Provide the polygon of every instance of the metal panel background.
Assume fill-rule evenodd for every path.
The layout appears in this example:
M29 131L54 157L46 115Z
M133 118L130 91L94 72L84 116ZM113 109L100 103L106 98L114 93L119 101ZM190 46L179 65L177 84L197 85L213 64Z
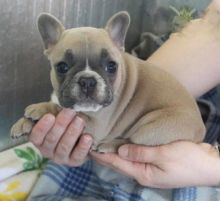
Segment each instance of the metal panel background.
M156 24L161 20L167 20L166 16L161 11L161 6L167 8L170 4L176 6L187 4L202 10L210 0L189 0L185 1L177 0L90 0L0 0L0 12L1 16L0 21L0 151L15 143L20 143L21 141L11 141L8 136L10 126L22 115L25 107L29 104L48 100L51 90L49 75L49 63L43 55L42 44L36 26L36 19L40 12L49 12L53 14L63 22L66 28L82 26L91 26L102 27L110 16L120 10L127 10L131 15L132 21L126 44L128 51L137 43L139 35L143 31L153 30L157 32L164 32L162 24Z

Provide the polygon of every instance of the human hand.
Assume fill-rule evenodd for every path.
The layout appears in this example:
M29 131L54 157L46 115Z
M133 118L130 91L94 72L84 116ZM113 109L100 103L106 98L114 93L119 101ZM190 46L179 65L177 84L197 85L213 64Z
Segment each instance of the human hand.
M112 168L135 179L139 183L144 186L159 188L174 188L190 186L199 186L206 185L204 186L220 185L220 160L218 151L210 145L205 143L197 144L190 142L182 141L178 141L166 145L151 147L130 144L121 146L119 149L118 154L100 154L93 152L91 154L92 158L104 165Z
M38 148L44 157L51 159L57 163L72 166L78 166L82 165L85 161L87 157L89 151L92 144L92 137L87 134L82 134L84 127L84 121L76 115L75 111L68 109L64 109L57 115L56 119L52 114L47 114L41 118L37 124L33 128L29 138L32 143Z

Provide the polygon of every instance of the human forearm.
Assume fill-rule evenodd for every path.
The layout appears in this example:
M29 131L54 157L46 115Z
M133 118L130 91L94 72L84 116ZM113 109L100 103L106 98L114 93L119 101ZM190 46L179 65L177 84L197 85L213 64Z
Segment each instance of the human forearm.
M147 61L167 71L175 76L188 90L194 97L200 96L209 90L213 87L220 83L220 61L219 57L220 53L220 30L217 25L220 21L220 16L217 11L220 11L220 5L215 4L215 1L210 8L208 14L205 15L203 19L194 20L191 22L179 33L171 35L170 39L150 57Z
M216 171L217 175L216 173L217 176L217 178L216 182L217 182L215 186L220 186L220 158L219 161L215 161L217 162L217 167Z
M212 162L213 162L211 166L211 164L205 164L206 167L207 165L207 171L205 172L207 175L208 180L206 180L210 182L208 183L207 181L207 185L212 186L216 186L220 187L220 157L218 158L214 158Z
M216 174L215 174L217 178L216 181L217 183L213 185L218 186L220 187L220 145L218 144L216 148L217 151L219 155L219 157L217 157L216 162L216 169L215 167Z

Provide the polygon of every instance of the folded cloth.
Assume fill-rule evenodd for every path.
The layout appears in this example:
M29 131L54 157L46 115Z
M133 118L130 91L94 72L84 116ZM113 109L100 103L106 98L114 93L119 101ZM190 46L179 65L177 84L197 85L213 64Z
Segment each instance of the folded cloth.
M31 194L28 200L31 201L72 201L76 200L80 201L93 200L98 200L102 201L106 200L123 201L142 201L146 200L161 201L207 201L209 200L216 201L220 200L220 189L212 187L196 187L164 190L160 189L147 188L139 185L135 180L121 175L108 168L101 166L94 161L88 160L83 166L74 168L66 166L58 165L50 161L47 165ZM219 112L212 103L206 100L198 100L198 103L203 113L203 117L207 128L207 136L206 141L214 144L220 131L220 121L219 123L220 116Z
M37 149L30 143L25 144L21 145L2 152L0 154L0 201L21 201L26 200L33 187L37 180L41 171L41 168L44 162L44 160Z

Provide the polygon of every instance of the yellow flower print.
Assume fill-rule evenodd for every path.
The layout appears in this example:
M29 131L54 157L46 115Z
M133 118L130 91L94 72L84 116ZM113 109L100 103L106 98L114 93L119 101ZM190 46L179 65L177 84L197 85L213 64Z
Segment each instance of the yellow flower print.
M25 201L27 198L28 194L24 192L21 192L17 191L16 193L16 189L17 189L21 186L21 182L19 181L12 181L12 182L8 184L5 190L1 193L0 194L0 201Z

